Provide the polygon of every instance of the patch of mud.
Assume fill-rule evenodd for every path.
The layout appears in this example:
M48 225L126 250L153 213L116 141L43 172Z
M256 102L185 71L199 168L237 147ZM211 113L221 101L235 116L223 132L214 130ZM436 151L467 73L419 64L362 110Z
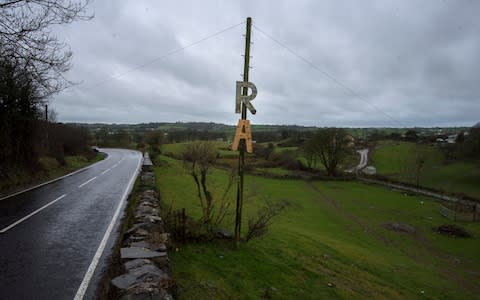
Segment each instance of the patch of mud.
M434 231L440 234L452 237L461 237L466 238L471 237L471 234L469 233L462 227L451 224L446 224L433 228Z
M386 223L382 225L382 226L388 230L398 232L413 234L416 233L416 229L413 226L406 224L392 222L390 223Z

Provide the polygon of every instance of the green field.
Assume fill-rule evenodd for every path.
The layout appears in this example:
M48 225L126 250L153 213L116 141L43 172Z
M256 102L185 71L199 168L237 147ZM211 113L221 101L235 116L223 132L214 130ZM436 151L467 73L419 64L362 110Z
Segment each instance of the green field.
M415 184L415 164L417 152L423 155L426 159L424 168L420 175L420 185L427 187L441 190L447 192L459 193L468 195L480 199L480 162L476 161L467 161L446 162L444 155L436 145L417 144L408 142L390 141L382 141L376 147L371 158L373 164L377 169L378 174L386 176L399 181Z
M190 142L183 142L179 143L173 143L162 145L162 152L165 153L170 153L175 155L176 156L180 156L182 152L185 148ZM229 150L229 143L221 141L212 141L209 143L212 143L218 150L221 156L222 155L229 155L234 153L233 151Z
M239 250L231 250L230 243L222 242L188 244L171 253L174 276L178 282L179 299L256 299L264 297L276 299L373 299L472 299L479 296L480 260L480 223L458 223L475 237L467 239L458 239L442 236L432 231L432 227L451 222L440 216L438 203L424 197L408 196L379 187L352 182L305 181L272 179L256 176L246 176L246 195L243 224L259 209L265 199L276 201L284 199L291 201L292 205L288 210L276 218L266 237L242 245ZM163 156L156 160L161 165L155 168L157 182L163 202L176 208L186 208L188 214L199 218L200 212L193 181L179 161ZM211 176L214 197L220 195L228 177L226 171L215 169ZM389 231L381 225L387 222L396 222L408 224L416 228L416 234L401 233ZM232 222L226 222L225 227L232 229ZM235 199L232 192L230 199Z

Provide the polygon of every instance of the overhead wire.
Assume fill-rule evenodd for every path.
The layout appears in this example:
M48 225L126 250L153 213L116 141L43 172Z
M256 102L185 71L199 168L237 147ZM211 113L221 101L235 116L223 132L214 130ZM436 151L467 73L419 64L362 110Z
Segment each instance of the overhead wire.
M308 65L321 73L335 83L350 93L357 98L363 101L395 123L404 127L409 127L405 126L401 122L397 120L389 114L379 108L357 92L339 80L334 76L326 71L320 68L308 59L298 53L284 43L275 38L254 24L253 27L266 37L271 40L280 47L285 49L291 54L301 60Z
M406 126L382 110L362 96L354 90L348 86L344 84L334 76L322 69L317 66L312 62L289 47L277 39L276 39L270 35L254 24L253 27L265 36L282 48L286 49L290 53L304 62L314 69L318 71L338 85L352 94L352 95L366 103L385 116L394 122L402 127L408 128L410 126ZM415 168L421 167L418 165L420 156L419 151L419 144L418 141L415 145L415 151L416 157Z
M214 33L208 35L200 39L190 43L186 45L172 50L161 56L155 58L144 63L131 68L124 72L120 74L112 76L108 78L90 86L87 86L87 88L94 88L120 78L126 75L135 71L146 67L152 64L171 56L181 52L189 48L220 35L241 25L247 22L244 21L237 24L229 26L225 28Z
M335 83L356 97L369 105L376 110L381 113L394 122L400 125L403 125L401 123L390 115L379 108L357 92L343 83L334 76L326 71L320 68L308 59L298 53L284 43L275 38L263 30L258 25L253 24L253 27L266 37L274 42L278 46L287 50L291 54L301 60L308 65L321 73ZM171 50L163 55L129 69L121 74L115 75L90 86L86 88L94 88L120 78L126 75L143 68L181 52L189 48L220 35L241 25L247 23L244 21L227 27L181 47ZM408 127L407 125L402 127Z

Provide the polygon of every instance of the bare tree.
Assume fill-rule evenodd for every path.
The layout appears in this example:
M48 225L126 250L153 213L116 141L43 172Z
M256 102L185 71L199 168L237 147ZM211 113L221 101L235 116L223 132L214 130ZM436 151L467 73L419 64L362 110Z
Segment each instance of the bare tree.
M306 160L308 169L309 168L313 168L316 167L316 160L317 156L313 141L308 141L304 147L303 152L304 152L304 156Z
M59 40L52 32L52 27L61 24L67 24L77 20L86 20L92 17L86 14L86 7L90 1L46 0L0 0L0 138L2 142L2 150L0 154L0 176L8 176L9 170L15 170L20 165L34 167L37 161L36 147L35 143L39 119L39 113L49 97L70 83L62 75L70 68L70 61L72 53L67 45Z
M155 152L159 152L159 148L164 142L164 134L162 131L158 130L153 130L151 131L147 131L144 135L144 140L143 138L144 143L148 145L149 146L151 151Z
M22 64L25 71L29 73L34 84L38 85L41 98L45 98L61 90L69 82L62 76L70 67L70 61L72 53L68 45L58 40L51 30L53 25L67 24L79 20L88 20L92 18L86 11L89 0L81 1L57 0L5 0L0 3L0 55Z
M197 141L189 144L187 146L183 153L183 159L184 163L190 171L191 176L194 180L197 191L197 195L202 209L202 219L203 223L213 225L219 225L224 219L228 215L231 201L228 201L228 194L235 182L236 173L233 169L231 173L225 190L221 198L215 199L209 188L208 177L209 171L216 161L217 155L217 151L213 143L206 141Z
M229 175L227 185L222 196L218 202L218 209L213 224L216 226L220 225L223 221L225 217L231 214L230 207L233 201L229 201L228 195L232 187L236 184L236 180L238 172L239 171L234 168L232 168Z
M317 131L306 143L304 150L309 161L309 165L314 165L315 160L318 158L325 168L328 175L336 176L337 167L345 157L348 151L348 146L351 141L347 138L347 134L345 130L340 128L322 128Z

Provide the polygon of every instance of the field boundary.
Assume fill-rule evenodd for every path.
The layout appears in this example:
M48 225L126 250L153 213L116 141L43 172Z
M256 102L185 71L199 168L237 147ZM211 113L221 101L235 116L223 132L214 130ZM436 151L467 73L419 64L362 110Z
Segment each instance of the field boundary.
M388 182L380 180L374 179L370 179L362 177L357 177L358 180L363 182L380 185L397 189L427 196L441 200L455 203L460 202L477 202L472 200L453 196L446 195L438 192L434 192L429 190L409 186L396 183Z

